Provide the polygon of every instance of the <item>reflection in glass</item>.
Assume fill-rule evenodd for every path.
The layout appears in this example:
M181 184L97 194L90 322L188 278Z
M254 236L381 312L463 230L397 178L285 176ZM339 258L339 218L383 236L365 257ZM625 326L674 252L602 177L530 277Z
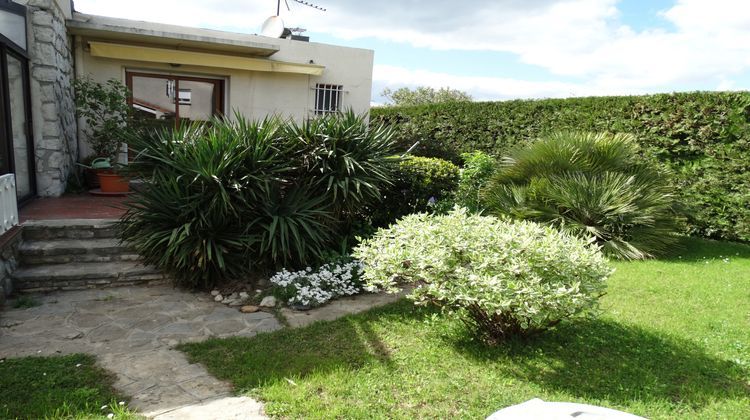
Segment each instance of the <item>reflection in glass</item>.
M135 115L144 123L158 127L173 128L175 123L176 111L174 100L174 87L175 83L174 79L151 77L133 76L131 89L132 93L132 104L135 110Z
M7 69L8 73L10 105L12 140L17 190L17 197L22 198L32 193L27 130L27 110L24 99L24 89L23 66L21 61L11 55L7 55Z
M209 120L216 112L214 98L215 98L214 83L184 80L179 80L179 93L180 97L179 104L179 112L180 120L184 122L189 121L202 121Z

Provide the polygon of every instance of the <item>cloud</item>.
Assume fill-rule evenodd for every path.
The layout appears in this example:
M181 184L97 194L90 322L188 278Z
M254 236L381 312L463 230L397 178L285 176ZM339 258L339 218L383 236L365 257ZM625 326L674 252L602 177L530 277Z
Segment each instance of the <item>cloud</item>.
M373 79L374 92L377 96L386 87L396 88L403 87L429 86L437 89L443 87L448 87L468 92L476 100L501 100L517 98L558 98L603 95L622 95L646 93L646 91L637 90L609 85L594 85L586 83L571 83L552 81L531 81L513 78L459 76L446 73L423 70L414 70L396 66L384 65L375 65ZM384 98L376 97L377 102L383 102Z
M382 0L378 2L363 2L346 0L309 0L329 9L324 13L288 0L292 11L288 13L282 1L282 14L288 26L302 26L314 33L325 33L344 39L375 38L437 50L472 50L515 54L520 62L548 70L551 81L542 83L500 78L480 78L440 75L453 83L460 83L468 90L489 96L514 92L527 96L557 96L562 92L636 93L668 90L673 87L696 86L731 86L727 83L750 71L750 14L744 13L746 0L676 0L673 5L657 13L664 25L638 30L622 22L617 0L477 0L470 2L456 2L452 0ZM250 33L256 32L264 19L276 12L276 2L268 0L250 2L242 0L131 0L127 2L92 0L76 0L76 7L85 12L192 26L228 29ZM397 69L378 66L376 78L388 73L402 77L400 85L410 84L415 74L441 74L439 70ZM579 84L555 82L555 78L584 80ZM395 76L388 76L389 80L396 82Z

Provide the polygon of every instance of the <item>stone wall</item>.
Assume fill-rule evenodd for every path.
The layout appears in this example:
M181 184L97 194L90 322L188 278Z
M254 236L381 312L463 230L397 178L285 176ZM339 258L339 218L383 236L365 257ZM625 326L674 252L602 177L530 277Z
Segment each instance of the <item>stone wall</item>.
M16 227L0 236L0 307L4 304L6 299L13 291L13 285L11 277L17 266L18 252L19 247L22 238L21 234L20 227Z
M72 49L72 40L67 33L65 23L65 13L56 0L28 0L29 49L31 72L31 92L35 145L35 156L38 196L60 196L65 190L67 179L77 158L77 130L72 83L74 77Z

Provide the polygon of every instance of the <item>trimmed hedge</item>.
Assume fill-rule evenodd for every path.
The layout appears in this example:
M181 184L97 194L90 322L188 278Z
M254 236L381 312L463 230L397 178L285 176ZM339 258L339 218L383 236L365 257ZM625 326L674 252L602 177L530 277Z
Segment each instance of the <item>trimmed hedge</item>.
M420 140L420 145L412 152L419 155L437 157L460 163L460 153L480 150L499 157L546 134L560 131L623 132L635 135L643 150L644 158L657 161L666 169L674 173L674 186L678 198L686 205L687 233L718 239L750 241L750 92L696 92L624 97L601 97L494 102L450 103L404 108L394 107L372 108L371 119L393 125L396 130L396 139L403 150Z
M460 168L451 162L442 159L413 156L407 156L399 162L393 173L393 185L384 194L383 199L372 212L372 224L377 227L387 226L407 214L429 211L434 204L441 200L451 197L458 185L460 174Z

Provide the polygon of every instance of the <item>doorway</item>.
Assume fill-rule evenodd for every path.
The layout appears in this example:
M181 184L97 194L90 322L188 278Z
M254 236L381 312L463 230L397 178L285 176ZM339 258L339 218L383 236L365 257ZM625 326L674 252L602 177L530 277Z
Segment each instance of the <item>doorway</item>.
M26 55L25 10L23 6L11 2L9 3L0 3L0 11L19 18L19 24L0 27L0 174L15 173L17 199L20 203L26 201L36 195L32 128L31 121L28 56Z

